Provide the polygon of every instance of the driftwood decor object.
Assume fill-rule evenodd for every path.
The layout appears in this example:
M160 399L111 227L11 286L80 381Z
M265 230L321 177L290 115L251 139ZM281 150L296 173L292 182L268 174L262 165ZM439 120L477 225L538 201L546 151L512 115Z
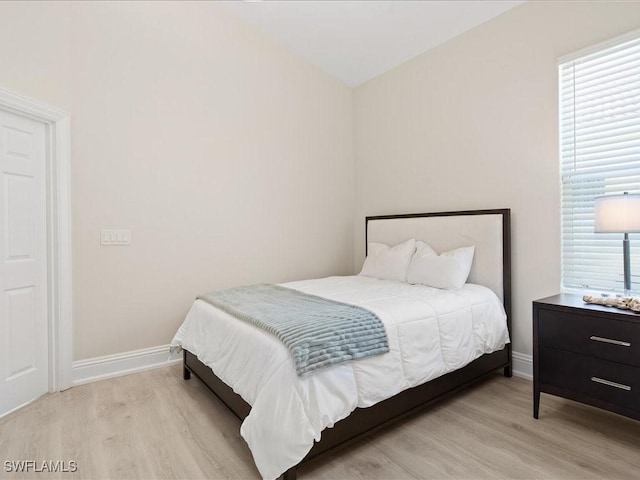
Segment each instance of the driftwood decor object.
M640 299L633 297L598 297L585 295L583 297L583 301L588 304L593 304L607 306L625 310L629 310L640 313Z

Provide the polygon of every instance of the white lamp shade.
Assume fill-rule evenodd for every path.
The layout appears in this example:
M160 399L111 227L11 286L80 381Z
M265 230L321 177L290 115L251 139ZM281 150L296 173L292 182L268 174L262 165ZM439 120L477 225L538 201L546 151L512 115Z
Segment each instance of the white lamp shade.
M623 194L598 197L595 200L595 233L636 233L640 232L640 194Z

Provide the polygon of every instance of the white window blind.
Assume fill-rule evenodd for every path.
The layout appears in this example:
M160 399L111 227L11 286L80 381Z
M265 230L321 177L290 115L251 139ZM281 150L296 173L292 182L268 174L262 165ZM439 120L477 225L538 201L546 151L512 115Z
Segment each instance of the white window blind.
M559 67L560 113L561 207L562 235L562 285L564 289L588 289L606 292L623 292L623 279L622 234L610 234L594 233L594 200L597 196L626 193L640 193L640 32L580 54L561 62ZM630 234L632 292L640 294L640 234Z

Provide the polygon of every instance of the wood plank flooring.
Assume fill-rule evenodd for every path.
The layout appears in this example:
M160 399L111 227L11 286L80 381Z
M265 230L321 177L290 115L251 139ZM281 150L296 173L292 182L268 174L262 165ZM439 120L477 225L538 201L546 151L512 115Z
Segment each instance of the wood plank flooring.
M338 479L606 479L640 478L640 422L543 394L539 421L532 418L531 381L496 376L440 404L337 453L317 459L299 470L299 480ZM75 387L59 394L50 394L19 411L0 420L0 478L21 479L44 478L103 479L259 479L248 448L239 434L239 422L197 378L182 380L180 365ZM6 473L5 462L13 460L74 460L78 466L76 473Z

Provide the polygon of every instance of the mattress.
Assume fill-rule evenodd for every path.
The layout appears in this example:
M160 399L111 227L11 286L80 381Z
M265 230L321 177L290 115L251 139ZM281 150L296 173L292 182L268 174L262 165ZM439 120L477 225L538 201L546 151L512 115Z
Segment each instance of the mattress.
M388 353L334 366L305 377L298 376L290 353L276 337L254 326L239 320L203 301L196 300L172 342L172 346L179 346L193 353L253 408L241 426L241 434L249 446L260 474L266 479L273 479L301 461L325 430L349 415L355 408L371 406L404 390L421 384L464 366L484 354L500 350L510 341L503 305L493 291L480 285L466 284L462 289L451 291L360 276L346 276L285 283L286 287L367 308L379 316L386 328L390 349Z

